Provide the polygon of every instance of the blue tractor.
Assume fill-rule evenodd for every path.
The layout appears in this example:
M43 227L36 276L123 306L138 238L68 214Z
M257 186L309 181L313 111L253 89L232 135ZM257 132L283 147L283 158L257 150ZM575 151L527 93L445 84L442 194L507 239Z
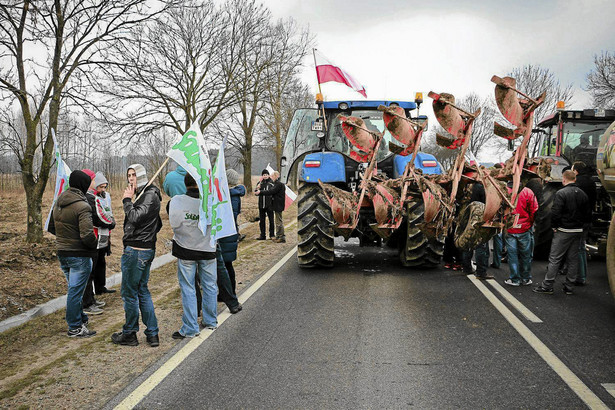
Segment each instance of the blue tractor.
M434 156L418 151L418 145L400 143L400 133L388 130L394 125L408 128L407 123L413 124L412 132L426 128L427 116L410 115L417 110L423 98L418 96L414 102L394 101L317 101L318 108L297 109L288 131L281 160L281 178L284 183L298 184L298 262L300 267L331 267L334 263L334 237L342 236L347 240L351 237L358 237L361 246L381 246L383 242L399 251L401 263L409 267L435 267L441 262L444 241L443 232L427 236L423 225L425 209L421 190L402 188L399 181L412 178L420 185L429 177L436 177L442 173L442 168Z

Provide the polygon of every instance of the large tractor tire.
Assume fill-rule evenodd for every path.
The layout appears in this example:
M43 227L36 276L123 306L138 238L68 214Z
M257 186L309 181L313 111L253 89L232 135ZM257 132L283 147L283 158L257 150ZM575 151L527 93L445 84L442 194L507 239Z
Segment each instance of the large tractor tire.
M319 185L301 182L299 188L298 211L298 252L297 254L299 266L303 268L324 267L332 267L334 263L334 235L332 226L333 222L332 212L330 206Z
M541 204L539 204L539 209L534 222L535 234L534 259L547 259L549 255L553 234L551 227L551 210L555 197L556 192L561 188L561 184L557 183L549 183L544 186L543 191L543 199Z
M607 273L611 291L611 293L615 298L615 252L611 251L606 254ZM614 212L609 228L607 240L607 249L615 250L615 214Z
M406 267L436 268L440 263L443 255L444 247L444 235L433 239L428 239L418 227L424 220L424 205L422 201L411 202L407 206L407 213L405 234L400 239L400 251L399 255L402 265Z

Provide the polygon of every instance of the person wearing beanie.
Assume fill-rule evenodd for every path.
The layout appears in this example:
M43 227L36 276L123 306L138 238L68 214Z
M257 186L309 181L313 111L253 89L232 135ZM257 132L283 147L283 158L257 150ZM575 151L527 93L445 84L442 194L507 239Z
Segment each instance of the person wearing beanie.
M98 233L99 242L98 249L98 257L94 263L93 272L93 282L96 295L101 295L107 293L115 293L116 290L106 288L106 256L111 255L111 245L110 234L116 223L112 213L111 198L108 189L109 182L101 172L97 172L95 176L94 192L96 203L96 216L107 225L99 228Z
M266 224L265 217L269 218L269 233L270 239L274 239L274 227L272 201L272 196L268 195L262 195L261 193L270 189L273 187L273 183L270 178L269 171L265 168L262 172L262 176L256 186L255 195L259 197L258 200L260 235L257 240L266 240Z
M97 239L93 229L91 208L86 198L86 193L92 182L91 178L83 171L77 170L72 172L69 178L69 189L65 191L59 196L53 211L49 231L56 235L57 256L62 270L67 280L68 286L65 317L68 327L67 336L75 338L83 338L93 336L96 332L88 329L88 316L83 312L82 297L92 269L92 257L96 254Z
M153 303L148 287L148 283L151 264L154 258L157 235L163 223L159 216L162 196L159 189L148 182L145 168L140 164L133 164L128 167L127 174L128 185L124 192L123 201L123 208L125 213L123 242L124 250L121 260L122 279L121 290L121 295L124 302L125 320L122 331L112 334L111 338L114 344L133 346L138 345L137 333L139 329L139 312L146 327L145 333L147 342L151 347L159 346L158 325Z
M245 196L246 190L245 186L239 183L239 176L238 172L233 169L226 169L226 175L229 188L229 193L231 197L231 201L233 212L235 224L239 235L238 240L239 242L245 238L245 234L239 234L239 231L238 216L241 212L241 197Z

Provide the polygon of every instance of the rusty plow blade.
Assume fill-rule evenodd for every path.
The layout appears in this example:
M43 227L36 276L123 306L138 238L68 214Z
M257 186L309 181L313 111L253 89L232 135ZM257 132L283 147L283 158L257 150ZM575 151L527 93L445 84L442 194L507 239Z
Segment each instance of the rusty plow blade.
M426 123L420 124L406 117L405 113L403 108L398 106L389 106L379 105L378 110L383 111L383 120L387 129L393 137L406 148L402 148L392 143L388 145L390 150L400 155L405 156L413 152L415 148L419 136L426 126Z
M402 220L400 201L400 194L386 183L380 183L370 182L367 192L368 196L371 200L374 208L374 212L377 223L370 224L370 227L380 236L384 239L388 238L399 226Z
M338 118L340 119L342 125L342 129L345 135L356 151L352 150L351 153L351 158L360 162L367 162L373 153L377 142L382 136L382 134L377 132L372 131L367 128L363 119L352 116L348 117L338 114Z
M358 203L356 196L350 192L342 190L330 184L323 183L319 180L318 182L330 204L333 218L336 223L333 228L341 234L346 239L348 239L358 223L357 217Z
M428 95L433 99L433 111L438 121L443 128L457 140L465 138L468 128L473 121L480 113L480 109L473 113L469 113L455 105L455 99L452 94L444 93L438 94L430 91Z
M495 216L500 209L502 204L503 199L500 194L500 193L491 180L487 179L484 181L485 193L486 197L484 213L483 214L483 222L487 223L491 221Z
M514 130L508 128L496 122L494 125L494 133L499 136L508 140L513 140L525 134L527 129L533 125L527 123L528 116L537 107L544 102L546 94L545 92L535 100L516 89L516 80L511 77L507 77L501 78L497 76L493 76L491 81L496 84L495 91L495 98L498 108L506 120L516 127ZM519 99L518 94L525 98Z

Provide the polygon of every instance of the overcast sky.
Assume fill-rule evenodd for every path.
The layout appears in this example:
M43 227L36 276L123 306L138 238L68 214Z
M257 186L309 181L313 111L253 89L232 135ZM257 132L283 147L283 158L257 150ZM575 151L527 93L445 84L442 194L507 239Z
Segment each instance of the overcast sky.
M438 0L424 1L362 0L346 1L324 0L263 0L277 18L291 16L301 24L308 25L316 37L317 47L323 54L357 78L366 88L369 99L413 99L415 92L422 91L427 104L427 91L450 92L459 98L473 91L482 96L493 95L494 85L489 81L493 74L503 76L513 68L532 63L548 68L565 84L573 83L576 90L573 108L588 108L589 98L583 90L586 75L593 66L593 55L606 50L613 51L615 47L615 0L590 0L560 1L551 0L517 1L456 1ZM353 98L359 95L330 83L322 87L327 99ZM312 59L303 79L317 89L313 64Z

